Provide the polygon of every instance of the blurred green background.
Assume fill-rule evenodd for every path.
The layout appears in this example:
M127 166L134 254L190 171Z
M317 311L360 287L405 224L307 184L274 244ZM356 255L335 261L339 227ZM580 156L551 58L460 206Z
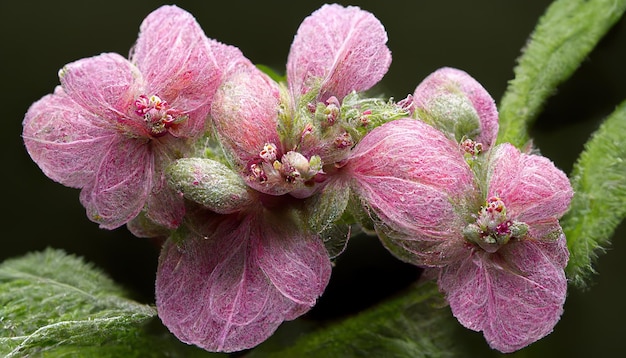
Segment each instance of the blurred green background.
M85 257L133 292L139 301L153 302L153 289L158 249L151 241L134 238L124 227L113 231L101 230L87 219L78 199L79 190L66 188L46 178L25 151L21 138L21 121L30 104L53 90L58 83L57 72L64 64L104 52L116 52L126 55L134 42L142 19L163 3L159 1L4 1L0 3L2 93L3 121L7 126L1 146L3 199L1 260L50 246ZM426 76L439 67L450 66L465 70L478 80L498 102L512 76L516 58L549 1L356 1L350 2L374 13L386 27L393 58L391 68L378 89L388 96L403 98ZM604 39L579 70L551 99L532 131L536 145L562 169L568 173L589 135L626 95L626 21L622 20ZM597 272L588 291L570 290L563 317L552 334L520 353L525 356L610 357L626 351L624 343L626 260L625 228L623 224L614 237L612 246L596 264ZM178 5L194 14L208 36L239 47L251 61L284 70L290 44L301 20L322 5L319 1L293 2L264 1L252 2L230 0L221 2L179 1ZM318 305L305 319L314 320L335 318L358 311L401 289L418 276L417 270L390 257L376 240L353 240L339 261L328 289ZM464 336L484 347L481 335L467 331Z

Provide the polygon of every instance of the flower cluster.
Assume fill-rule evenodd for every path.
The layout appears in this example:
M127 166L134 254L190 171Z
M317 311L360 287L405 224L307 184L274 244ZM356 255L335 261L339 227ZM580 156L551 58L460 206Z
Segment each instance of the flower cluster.
M67 186L81 189L80 199L89 218L109 230L125 224L137 237L165 237L157 273L156 302L161 321L181 340L214 351L239 351L262 343L284 320L292 320L308 311L323 292L331 276L331 259L340 253L354 224L376 234L387 248L400 259L425 268L438 282L460 324L483 333L492 347L504 352L517 350L548 334L561 316L566 290L564 267L569 256L558 220L567 209L573 192L566 176L544 157L521 152L509 144L495 145L499 117L493 100L481 85L463 71L441 68L419 84L413 94L398 102L363 95L383 77L392 62L384 27L372 14L355 7L325 5L303 21L294 39L287 61L286 80L278 83L247 60L238 49L208 39L190 14L174 6L163 6L146 17L129 59L110 53L69 63L60 72L61 86L32 105L23 122L23 137L29 154L47 176Z

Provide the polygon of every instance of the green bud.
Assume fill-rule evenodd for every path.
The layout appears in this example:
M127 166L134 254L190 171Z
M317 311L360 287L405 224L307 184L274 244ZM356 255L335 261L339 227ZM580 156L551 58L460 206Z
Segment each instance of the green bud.
M210 159L198 158L184 158L178 160L167 168L166 173L168 184L176 190L182 192L185 198L200 204L217 213L224 214L235 212L252 203L252 198L249 192L248 187L240 176L222 163Z
M481 239L481 229L475 224L468 224L463 230L463 235L465 239L471 242L476 243Z
M466 138L475 139L480 132L480 119L473 105L469 99L461 93L447 93L435 97L427 104L426 108L418 110L418 117L443 132L455 141L460 142Z
M510 228L511 232L511 236L517 238L523 238L527 234L529 227L526 223L522 222L513 222L513 223Z

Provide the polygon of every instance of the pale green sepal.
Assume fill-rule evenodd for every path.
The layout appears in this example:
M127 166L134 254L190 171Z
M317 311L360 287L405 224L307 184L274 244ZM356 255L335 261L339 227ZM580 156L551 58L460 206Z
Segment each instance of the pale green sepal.
M326 185L322 190L306 200L305 205L310 230L316 233L320 233L335 223L342 215L346 208L350 191L348 185L339 180L335 180Z
M579 66L604 35L618 20L626 9L626 0L556 0L547 10L540 20L522 54L514 71L516 75L509 85L500 103L499 113L500 117L500 130L497 143L510 142L520 149L529 139L528 129L539 114L547 98L554 94L558 85L565 81Z

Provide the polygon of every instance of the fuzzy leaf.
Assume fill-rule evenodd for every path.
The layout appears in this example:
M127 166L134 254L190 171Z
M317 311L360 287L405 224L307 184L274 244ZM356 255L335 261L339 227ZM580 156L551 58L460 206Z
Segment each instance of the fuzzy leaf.
M563 229L566 235L571 256L566 271L569 279L578 286L584 286L586 277L594 271L591 264L599 252L609 244L609 239L619 224L626 216L626 101L624 101L602 125L586 144L584 150L575 165L571 177L575 194L572 201L570 210L562 220Z
M509 142L518 147L523 146L529 139L528 128L538 115L546 99L554 93L558 85L566 80L574 72L603 36L622 15L626 8L626 0L558 0L551 5L540 20L523 52L515 69L515 77L510 83L500 103L500 130L498 143Z
M452 333L457 324L450 314L448 309L442 308L444 301L433 283L412 288L403 295L325 329L312 333L297 340L294 345L280 352L272 352L266 356L279 357L455 357L460 356L461 343L453 340ZM251 353L250 358L264 356L268 352L259 351Z
M145 349L146 344L138 337L141 330L141 325L157 315L154 308L123 298L123 292L110 279L79 258L66 254L58 250L48 249L42 252L31 253L21 258L7 260L0 265L0 355L7 357L19 357L40 354L76 352L96 346L101 349L93 351L98 357L135 354L151 356L150 350Z

